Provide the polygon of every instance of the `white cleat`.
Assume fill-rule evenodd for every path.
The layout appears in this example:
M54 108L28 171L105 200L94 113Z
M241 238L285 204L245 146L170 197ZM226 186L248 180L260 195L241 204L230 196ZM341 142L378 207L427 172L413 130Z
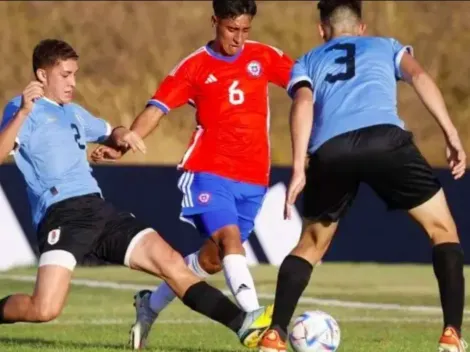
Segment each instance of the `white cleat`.
M132 326L130 330L129 342L130 346L133 350L140 350L145 348L151 328L158 315L158 314L153 312L150 307L149 300L152 291L146 290L137 292L134 296L134 306L136 310L136 321Z

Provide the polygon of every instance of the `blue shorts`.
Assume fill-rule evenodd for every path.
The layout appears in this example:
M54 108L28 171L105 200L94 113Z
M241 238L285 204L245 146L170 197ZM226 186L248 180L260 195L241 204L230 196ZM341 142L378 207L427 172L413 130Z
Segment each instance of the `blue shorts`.
M255 219L262 205L268 187L236 181L223 177L208 173L197 173L185 172L179 179L178 186L183 194L181 219L190 223L205 237L211 237L214 232L228 225L237 225L240 231L242 243L247 240L253 229Z

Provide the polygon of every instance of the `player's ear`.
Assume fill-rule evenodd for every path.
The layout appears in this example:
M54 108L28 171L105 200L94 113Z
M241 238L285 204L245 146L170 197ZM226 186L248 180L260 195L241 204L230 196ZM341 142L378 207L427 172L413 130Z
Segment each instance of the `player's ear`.
M36 76L38 80L39 81L44 84L47 81L46 72L44 69L40 68L36 70Z
M367 29L367 25L366 24L361 22L359 26L359 35L364 35Z
M322 23L321 23L319 24L318 25L318 30L321 37L325 42L326 40L326 35L324 27Z
M211 23L212 27L215 27L217 23L217 17L214 15L212 15L211 19Z

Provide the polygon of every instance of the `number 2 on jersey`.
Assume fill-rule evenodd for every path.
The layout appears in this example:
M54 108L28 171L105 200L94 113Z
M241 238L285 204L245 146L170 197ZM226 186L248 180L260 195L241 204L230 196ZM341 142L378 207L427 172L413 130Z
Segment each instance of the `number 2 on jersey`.
M75 136L74 134L75 141L76 141L79 148L83 150L84 148L85 150L86 146L80 143L81 135L79 130L76 124L71 124L71 128L75 131Z
M355 65L356 45L352 43L338 43L326 49L326 52L337 50L341 50L346 52L347 55L336 58L335 61L336 64L346 65L346 72L339 73L334 75L330 73L326 75L325 80L330 83L334 83L339 80L344 81L351 79L355 76Z
M233 105L239 105L243 103L244 101L244 93L241 89L237 88L240 81L236 80L231 84L231 85L228 90L229 94L229 102Z

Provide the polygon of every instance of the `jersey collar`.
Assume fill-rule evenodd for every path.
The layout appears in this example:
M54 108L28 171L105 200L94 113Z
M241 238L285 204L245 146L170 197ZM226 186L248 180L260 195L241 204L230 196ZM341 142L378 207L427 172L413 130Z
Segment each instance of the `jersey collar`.
M42 97L42 99L43 101L59 107L61 107L61 105L54 101L46 97Z
M232 56L226 56L221 54L214 51L210 46L213 41L211 41L206 44L205 48L207 53L212 57L216 59L224 61L230 63L234 62L241 54L244 49L244 46L240 49L238 53Z

